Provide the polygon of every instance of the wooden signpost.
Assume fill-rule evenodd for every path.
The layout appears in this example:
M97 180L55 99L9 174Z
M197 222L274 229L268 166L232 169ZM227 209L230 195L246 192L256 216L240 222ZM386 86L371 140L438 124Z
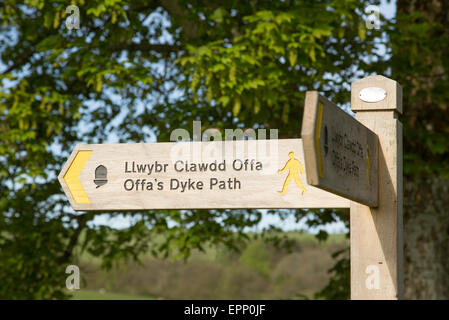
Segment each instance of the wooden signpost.
M351 108L356 114L355 119L316 92L307 92L302 128L302 139L220 141L200 142L77 145L58 177L71 206L76 210L134 210L157 209L272 208L350 208L351 299L402 299L402 129L397 115L402 112L402 90L397 82L381 76L371 76L353 83L351 90Z
M403 276L402 169L402 126L397 117L402 111L402 89L397 82L382 76L371 76L352 83L351 90L351 108L356 114L355 119L316 92L307 92L302 128L302 134L308 183L352 200L350 210L351 292L351 299L401 299L403 295Z

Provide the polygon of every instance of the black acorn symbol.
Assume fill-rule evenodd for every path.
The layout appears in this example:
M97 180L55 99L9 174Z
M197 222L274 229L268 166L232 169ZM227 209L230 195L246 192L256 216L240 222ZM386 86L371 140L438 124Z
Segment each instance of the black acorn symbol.
M98 186L95 188L98 188L106 184L108 180L107 179L107 169L105 166L101 165L95 169L95 178L94 183Z

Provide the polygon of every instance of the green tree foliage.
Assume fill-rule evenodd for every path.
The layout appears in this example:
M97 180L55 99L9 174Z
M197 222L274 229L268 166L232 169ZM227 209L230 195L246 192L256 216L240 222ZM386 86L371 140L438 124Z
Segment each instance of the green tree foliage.
M73 261L75 248L79 246L101 258L106 268L119 258L138 258L140 253L147 251L164 256L173 251L186 258L192 248L201 248L205 243L224 244L232 248L246 239L244 228L257 225L263 214L254 210L218 210L74 213L69 207L56 178L69 153L76 143L101 143L111 137L120 142L142 142L156 136L159 141L168 141L172 128L191 128L191 120L202 120L203 127L228 128L242 127L280 129L280 137L299 137L305 90L318 90L338 103L349 102L348 83L363 71L372 71L374 67L367 62L383 60L373 51L375 31L366 30L362 11L371 1L303 0L275 1L222 1L214 3L198 0L129 1L113 0L71 1L80 9L80 28L69 30L65 25L67 1L8 0L0 4L0 57L4 67L0 75L0 270L0 298L59 298L64 296L65 267ZM292 214L314 226L342 219L347 222L347 216L341 211L269 211L283 218ZM91 222L100 214L131 217L133 222L130 228L117 230ZM163 235L164 243L152 247L150 239ZM78 237L83 230L87 237Z
M247 266L263 277L267 279L270 275L270 252L264 248L262 241L255 241L248 245L242 253L239 259L240 263Z

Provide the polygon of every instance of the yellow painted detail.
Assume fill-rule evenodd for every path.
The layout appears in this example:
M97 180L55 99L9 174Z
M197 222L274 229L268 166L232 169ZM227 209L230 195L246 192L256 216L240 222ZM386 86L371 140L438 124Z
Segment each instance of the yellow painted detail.
M286 178L283 185L282 191L277 191L283 195L285 194L286 190L292 179L296 182L297 186L302 190L302 195L305 193L306 189L302 183L300 179L299 171L300 173L301 171L301 176L305 174L303 166L299 160L295 158L295 154L292 150L288 155L290 159L288 160L283 168L279 170L278 171L279 174L285 172L283 171L289 170L288 176Z
M370 188L371 187L370 174L370 157L368 145L367 144L366 151L366 156L367 168L367 172L366 170L367 174L366 176L367 180L367 184Z
M93 151L89 150L90 151L84 150L86 151L78 151L70 166L64 176L64 180L76 204L90 204L90 201L79 179L79 175L87 162Z
M321 132L322 119L323 111L323 103L319 101L318 115L318 119L317 119L315 136L318 161L319 176L324 179L324 174L322 161L321 146L320 140Z

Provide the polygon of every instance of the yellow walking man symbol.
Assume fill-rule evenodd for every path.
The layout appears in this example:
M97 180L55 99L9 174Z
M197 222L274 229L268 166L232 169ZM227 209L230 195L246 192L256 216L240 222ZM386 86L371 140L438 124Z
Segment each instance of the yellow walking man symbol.
M286 170L288 169L289 171L287 178L286 178L283 186L282 191L277 191L280 193L284 195L286 191L288 186L292 179L294 179L298 187L302 190L302 195L306 191L305 187L303 185L300 180L299 171L301 172L301 175L304 175L304 169L302 165L299 160L295 159L295 153L291 151L288 155L290 158L282 169L278 170L278 173L282 173Z

